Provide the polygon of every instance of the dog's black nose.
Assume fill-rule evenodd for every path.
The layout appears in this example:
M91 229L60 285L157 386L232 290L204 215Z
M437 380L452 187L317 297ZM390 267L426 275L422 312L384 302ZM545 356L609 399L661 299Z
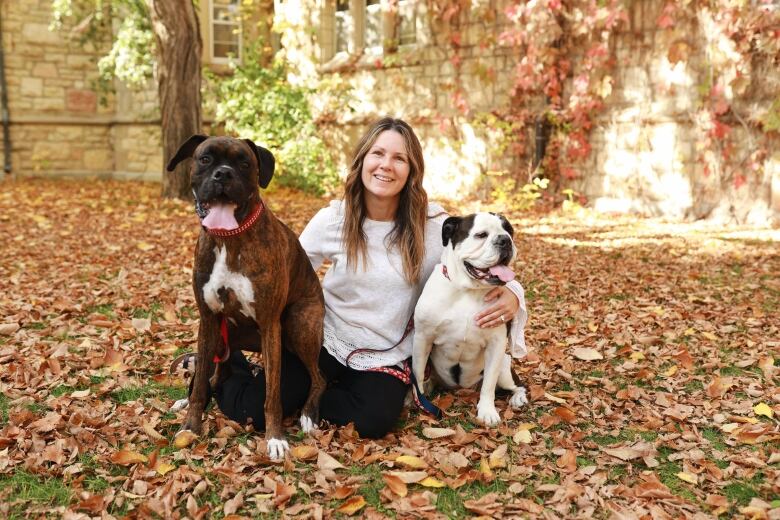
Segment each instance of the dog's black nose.
M511 242L512 242L510 237L506 235L501 235L495 239L495 242L496 246L502 249L509 247L511 247Z
M220 166L215 169L212 175L212 179L216 181L222 181L228 179L232 173L232 169L228 167L224 166Z

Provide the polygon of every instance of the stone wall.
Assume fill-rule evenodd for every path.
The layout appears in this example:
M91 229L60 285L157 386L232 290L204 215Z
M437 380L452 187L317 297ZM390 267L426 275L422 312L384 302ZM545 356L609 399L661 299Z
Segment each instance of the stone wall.
M664 0L628 0L629 21L612 42L616 60L611 91L589 137L593 152L587 160L573 165L582 175L562 182L586 197L590 204L604 211L630 211L653 215L759 224L780 220L780 151L763 158L758 172L747 172L745 183L734 181L746 156L753 152L759 135L755 128L734 121L732 162L723 164L720 172L706 174L700 156L704 130L694 114L700 102L700 88L709 73L707 44L718 46L702 18L679 24L673 31L656 27ZM427 166L426 185L433 196L455 198L485 188L493 172L510 169L527 171L534 138L529 132L525 155L512 156L511 151L496 155L498 133L475 123L475 115L508 106L514 65L520 58L513 49L495 49L481 44L501 33L505 21L502 1L486 0L472 3L472 9L494 14L495 23L461 17L459 54L462 64L456 76L446 31L432 22L421 6L422 36L411 49L400 48L389 60L366 55L352 60L334 59L326 52L319 56L321 74L340 73L354 87L356 110L324 125L344 164L360 133L371 120L386 113L410 120L424 144ZM734 100L734 110L747 116L769 108L780 90L780 74L776 68L766 67L754 73L765 84L741 102ZM672 65L666 57L671 44L683 38L690 46L689 60ZM469 115L465 116L452 99L457 88L463 92ZM531 110L543 114L543 100L524 100ZM778 139L770 137L769 151L780 149ZM578 56L571 56L577 67Z
M159 133L159 119L156 115L156 96L146 93L136 94L120 90L102 103L94 86L97 77L96 60L105 53L105 48L85 48L76 39L68 40L68 31L50 31L51 0L7 0L2 3L2 32L8 90L12 152L12 174L23 175L113 176L137 178L159 178L161 167Z
M630 20L613 41L616 64L612 90L589 138L593 152L585 162L574 165L581 175L567 183L598 209L762 224L780 217L780 156L778 139L771 143L769 156L760 159L759 171L748 172L743 183L733 182L745 157L754 150L758 135L753 127L734 123L732 164L725 164L719 174L706 174L699 156L703 129L695 114L708 63L706 20L693 20L672 30L658 30L656 21L664 0L628 1ZM494 172L526 168L534 139L530 133L525 155L517 156L510 149L499 153L501 133L488 122L480 124L473 117L508 105L514 66L520 58L512 48L495 49L482 43L500 33L505 23L502 0L478 0L471 7L495 15L491 24L465 16L460 20L459 73L453 63L448 31L425 10L427 2L418 2L418 43L387 54L334 57L326 31L334 0L286 0L276 13L287 58L300 66L292 81L311 81L339 73L354 89L353 111L341 110L336 118L322 124L323 132L338 154L344 171L353 146L370 120L389 113L412 122L423 143L427 168L426 185L433 197L456 198L475 191L485 195ZM91 85L96 75L95 61L103 50L88 50L49 31L51 0L7 0L1 4L10 107L14 174L109 175L124 178L160 179L162 164L158 108L154 85L138 93L119 88L103 106ZM780 90L780 71L766 65L755 74L762 82L744 101L734 103L736 113L754 113L770 106ZM671 65L666 56L670 45L683 36L691 49L688 61ZM543 100L525 100L532 111L543 113ZM465 105L459 106L452 99L459 90Z

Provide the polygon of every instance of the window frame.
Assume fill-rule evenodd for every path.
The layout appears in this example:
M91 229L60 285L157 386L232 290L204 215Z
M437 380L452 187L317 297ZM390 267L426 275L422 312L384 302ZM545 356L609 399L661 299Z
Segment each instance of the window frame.
M208 0L208 25L209 37L208 41L209 53L209 62L213 64L222 65L227 65L234 61L241 63L243 55L243 30L240 12L241 4L241 0L234 0L237 10L236 21L234 24L217 21L214 16L214 0ZM236 34L237 38L237 47L238 51L236 56L218 57L214 54L216 42L214 36L215 24L230 26L234 26L237 30Z

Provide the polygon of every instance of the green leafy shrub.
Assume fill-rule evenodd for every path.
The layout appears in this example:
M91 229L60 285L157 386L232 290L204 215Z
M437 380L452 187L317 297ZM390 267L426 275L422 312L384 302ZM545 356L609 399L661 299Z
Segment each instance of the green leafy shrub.
M545 178L534 178L532 182L520 186L514 178L507 178L501 180L495 184L491 193L492 206L502 210L525 211L533 207L538 199L542 196L542 192L548 188L549 180Z
M268 66L264 65L260 57L260 44L255 44L245 55L242 64L233 64L231 74L223 77L208 74L212 88L210 93L214 100L215 119L224 126L226 131L250 139L272 151L276 159L276 172L274 178L280 184L320 195L330 192L340 183L334 160L327 145L318 135L308 98L313 93L312 89L290 84L287 80L287 68L282 60L276 60Z

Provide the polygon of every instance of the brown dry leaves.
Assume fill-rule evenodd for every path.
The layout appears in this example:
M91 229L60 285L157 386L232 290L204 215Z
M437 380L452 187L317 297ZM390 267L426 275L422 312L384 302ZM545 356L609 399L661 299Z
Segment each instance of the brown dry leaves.
M299 518L355 517L442 518L469 515L487 518L545 517L686 518L704 514L757 518L777 515L780 475L778 366L780 357L778 233L665 224L621 218L599 219L589 215L513 218L520 255L515 269L527 292L530 317L527 339L533 351L517 368L529 387L532 404L520 411L509 410L503 397L496 402L504 422L493 430L473 422L478 393L469 389L436 397L446 416L441 423L411 410L402 429L379 441L360 440L351 428L327 428L299 441L294 421L285 423L293 451L286 462L273 465L264 455L264 439L211 409L206 420L207 434L176 447L170 444L184 414L168 414L169 405L184 393L180 380L166 377L167 365L178 351L194 348L198 320L190 285L197 222L188 204L159 200L157 185L132 183L25 181L4 183L0 201L0 369L0 514L111 515L205 518L217 514L230 518L256 517L275 512ZM325 201L282 190L267 195L271 207L298 233ZM46 503L16 496L11 478L58 480L70 492L64 500ZM749 486L751 493L738 495L734 486Z

